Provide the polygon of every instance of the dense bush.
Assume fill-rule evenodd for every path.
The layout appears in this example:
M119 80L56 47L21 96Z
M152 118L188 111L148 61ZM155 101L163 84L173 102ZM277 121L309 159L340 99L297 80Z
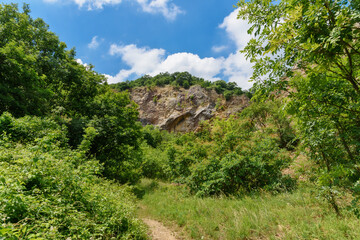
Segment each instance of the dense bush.
M283 174L282 170L288 166L291 161L289 150L293 150L297 143L296 135L290 124L290 120L283 112L279 101L269 102L263 103L254 103L239 115L223 120L217 119L210 122L203 122L197 132L175 136L159 144L146 145L143 149L146 154L143 166L145 177L158 178L160 172L166 179L186 184L191 192L199 196L217 195L221 194L230 195L248 193L253 191L268 190L275 192L294 189L296 181ZM147 131L150 135L146 141L153 143L159 132Z
M194 134L190 134L180 139L174 147L168 150L169 158L169 164L173 178L176 180L187 184L190 190L200 196L226 194L243 194L261 189L274 191L289 190L294 187L294 181L287 176L283 176L282 170L289 165L291 159L287 150L280 148L279 141L277 136L272 136L276 131L271 127L262 130L252 129L247 120L241 119L230 119L228 120L220 120L214 121L209 134L197 133L200 137Z
M128 93L115 93L109 91L102 95L97 96L92 104L91 111L92 119L86 124L96 129L97 133L90 147L90 153L94 155L103 164L104 168L103 175L110 179L114 179L122 183L135 183L140 177L141 152L140 149L140 140L142 136L141 125L138 121L138 113L136 105L129 99Z
M224 94L225 98L228 100L233 96L246 94L250 99L252 95L250 91L244 91L234 82L227 82L223 80L219 80L212 82L193 76L187 72L176 72L171 74L169 73L161 73L153 77L146 75L138 79L131 81L127 81L114 84L110 85L111 87L120 91L124 91L132 88L146 86L158 86L162 87L168 85L176 87L182 87L187 89L191 86L195 85L199 85L204 88L209 89L213 89L219 94Z
M102 166L96 159L85 157L96 134L94 129L88 127L84 139L78 149L72 150L68 147L64 135L64 128L56 124L52 120L35 117L27 117L20 119L14 119L8 114L3 114L0 118L0 129L7 129L1 132L0 141L0 238L13 239L146 239L144 228L134 216L135 209L132 195L127 187L122 187L112 182L102 179L97 176L102 170Z
M173 140L177 135L166 132L168 131L161 130L151 125L148 125L143 128L143 133L144 141L141 146L142 152L142 163L141 168L142 172L142 176L149 178L156 179L169 180L169 173L167 153L166 149L171 145Z
M289 164L290 159L283 150L280 150L273 138L268 138L261 141L249 143L242 146L243 149L230 152L221 157L210 156L202 161L198 162L192 164L190 169L191 175L185 180L191 191L201 196L205 195L234 194L243 194L261 189L274 191L289 190L293 187L294 181L287 176L282 176L281 170Z

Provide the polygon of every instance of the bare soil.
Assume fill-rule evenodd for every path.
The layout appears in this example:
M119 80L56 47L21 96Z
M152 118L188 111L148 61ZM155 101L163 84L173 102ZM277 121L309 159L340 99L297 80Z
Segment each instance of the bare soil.
M150 232L150 236L152 240L178 240L178 238L176 238L176 234L163 225L161 222L147 218L142 218L143 222L149 227Z

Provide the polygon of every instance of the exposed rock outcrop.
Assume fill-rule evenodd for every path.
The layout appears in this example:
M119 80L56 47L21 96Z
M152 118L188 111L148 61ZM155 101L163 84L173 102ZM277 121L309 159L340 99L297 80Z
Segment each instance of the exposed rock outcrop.
M132 100L139 105L140 120L143 125L151 124L159 127L165 130L179 132L195 131L201 121L210 119L213 117L218 116L224 118L239 112L249 104L249 100L245 95L232 97L230 100L226 101L222 94L218 94L213 90L208 90L196 85L189 88L190 89L176 88L171 86L161 87L142 87L131 89L130 94Z

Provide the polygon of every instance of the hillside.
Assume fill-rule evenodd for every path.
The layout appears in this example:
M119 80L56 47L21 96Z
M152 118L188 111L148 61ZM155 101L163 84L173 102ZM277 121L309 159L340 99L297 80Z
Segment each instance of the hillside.
M255 65L252 78L254 86L251 92L244 91L233 82L204 80L187 72L161 73L153 77L146 75L138 79L108 85L106 75L96 72L92 65L81 64L74 49L69 49L42 19L32 19L28 4L20 10L16 4L0 4L0 239L103 239L149 240L156 237L151 228L155 225L179 239L360 239L360 63L360 26L360 4L354 1L251 0L239 2L239 17L248 20L252 26L248 32L257 33L257 39L252 39L243 51Z

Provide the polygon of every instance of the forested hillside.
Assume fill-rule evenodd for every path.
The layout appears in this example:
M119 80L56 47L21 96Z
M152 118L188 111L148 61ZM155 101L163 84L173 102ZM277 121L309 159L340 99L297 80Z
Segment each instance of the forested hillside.
M238 2L239 17L248 21L253 38L242 51L254 64L254 88L245 92L234 83L219 80L212 82L193 76L186 72L163 73L153 77L145 75L137 80L108 85L105 76L94 71L92 66L78 64L75 49L68 49L42 19L32 19L29 5L24 5L21 11L16 4L0 4L0 239L149 239L148 229L140 218L155 219L178 231L183 239L359 239L360 195L360 44L360 3L353 0L256 0ZM170 133L150 124L143 126L139 120L139 107L130 98L129 92L139 89L139 95L146 93L152 106L161 105L159 96L154 94L154 87L162 87L215 92L217 97L225 101L244 94L251 100L238 114L198 122L197 130L184 133ZM179 109L191 108L200 97L189 95ZM228 106L219 102L215 107L224 109Z

